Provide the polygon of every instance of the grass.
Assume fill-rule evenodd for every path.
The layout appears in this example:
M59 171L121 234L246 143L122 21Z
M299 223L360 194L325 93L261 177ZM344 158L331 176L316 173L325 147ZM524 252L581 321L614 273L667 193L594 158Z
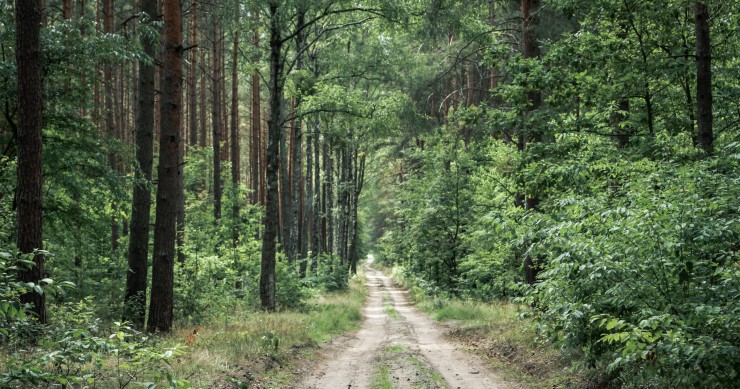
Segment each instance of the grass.
M400 317L393 304L393 301L390 295L390 294L387 293L383 295L384 310L389 317L394 320L398 320Z
M403 387L410 385L414 388L424 389L437 388L446 388L447 384L443 377L436 371L422 358L417 354L402 344L393 344L382 348L376 358L376 371L371 381L371 389L389 389L394 387L394 381L399 380L399 384L404 381ZM391 372L397 376L392 376Z
M385 365L378 365L376 373L373 377L370 387L372 389L393 389L393 384L392 380L390 376L390 368Z
M406 348L401 344L394 344L396 345L385 346L380 352L376 358L376 371L371 381L370 388L373 389L393 389L393 380L390 374L391 370L391 362L398 359L398 355L404 352Z
M236 385L258 381L274 387L284 387L294 380L289 369L296 361L314 359L316 347L329 340L335 335L357 329L362 319L362 309L366 295L363 276L353 278L348 291L337 293L328 293L311 302L306 310L271 313L246 313L230 320L230 324L219 324L203 325L183 356L173 366L175 375L189 380L194 387L210 387L221 377L232 376ZM181 329L172 336L172 342L181 342L189 338L194 329Z

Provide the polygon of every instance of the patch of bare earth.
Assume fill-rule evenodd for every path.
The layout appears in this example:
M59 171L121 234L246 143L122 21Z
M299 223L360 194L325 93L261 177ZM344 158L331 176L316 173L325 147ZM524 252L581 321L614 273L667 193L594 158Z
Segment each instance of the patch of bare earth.
M431 388L442 387L466 389L481 389L514 388L489 370L479 356L469 353L462 347L446 338L442 329L429 318L422 314L410 304L405 291L394 287L390 279L368 265L372 263L371 256L365 269L369 296L364 310L365 319L361 328L354 336L333 344L329 355L322 364L301 380L296 387L303 389L346 388L373 388L384 374L388 374L393 388Z

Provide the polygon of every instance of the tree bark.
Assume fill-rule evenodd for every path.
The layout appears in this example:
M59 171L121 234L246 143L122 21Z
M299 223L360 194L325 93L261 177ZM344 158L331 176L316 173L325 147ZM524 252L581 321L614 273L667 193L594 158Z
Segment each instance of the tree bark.
M300 220L301 184L301 177L302 171L301 167L302 157L302 132L301 120L291 120L292 126L291 130L292 134L290 146L290 161L287 165L291 168L289 186L285 188L290 199L290 207L283 208L288 210L287 228L289 236L286 242L287 246L285 250L289 261L293 261L299 258L299 235L301 232ZM292 110L292 115L295 116L295 106ZM294 105L299 104L296 98Z
M334 183L333 160L329 143L329 137L325 136L323 145L325 177L326 182L325 187L326 194L324 197L324 215L326 226L326 230L325 234L326 238L326 251L330 257L334 255L334 241L335 237L334 232L334 223L333 219L334 215Z
M230 153L229 115L227 108L229 101L227 93L228 90L226 86L226 37L221 24L219 32L219 37L220 45L219 52L220 60L219 58L220 67L218 71L220 83L219 89L221 93L220 105L221 113L221 126L222 130L220 135L220 139L223 143L223 147L221 155L221 163L229 161Z
M320 136L319 136L320 122L318 116L314 122L314 127L313 138L314 144L313 151L314 155L313 164L313 192L308 195L308 199L313 203L312 211L313 229L311 244L312 261L311 262L311 273L316 274L318 267L319 256L322 249L321 244L322 240L321 219L319 216L321 209L321 200L320 159ZM311 164L307 164L307 168L312 169ZM307 185L311 186L310 179Z
M260 148L259 152L260 164L260 188L259 193L261 205L266 206L267 188L266 189L267 181L267 154L268 132L268 117L267 110L265 107L262 112L263 121L260 123L261 127L260 138Z
M305 243L305 230L307 226L301 218L302 207L301 207L303 187L302 172L302 119L299 118L294 121L295 144L290 145L293 152L291 157L292 171L292 183L291 190L292 194L291 207L290 234L290 243L288 258L293 259L299 257L298 252L303 253L303 246ZM300 6L297 14L296 23L296 27L299 32L295 35L296 51L296 70L300 72L304 69L303 53L306 45L305 36L303 32L305 22L306 10L304 6ZM305 277L306 267L305 257L301 257L301 262L299 266L299 270L302 277ZM294 99L295 105L293 108L294 116L296 109L301 105L301 99L300 94ZM301 247L299 252L299 243Z
M709 10L706 2L697 1L695 5L696 51L697 85L697 98L698 142L701 148L708 154L713 153L713 131L712 94L711 55L710 33L709 26Z
M362 156L358 156L358 150L355 148L353 157L355 161L354 166L353 189L354 187L351 216L352 231L349 255L350 257L350 268L351 274L357 274L357 262L358 220L358 213L359 199L362 191L364 180L366 158L364 154Z
M62 11L63 17L66 21L67 20L71 19L72 15L72 0L63 0L63 6Z
M18 116L17 139L18 158L17 165L17 242L20 253L29 254L42 247L42 115L43 107L41 67L40 31L42 20L42 3L38 0L24 0L16 3L16 55L18 78ZM32 291L20 295L21 303L33 305L33 311L40 323L46 323L45 295ZM34 267L19 272L19 281L37 283L44 278L44 257L36 254L33 258Z
M222 122L221 117L221 80L219 79L221 64L220 43L221 35L218 20L214 17L212 25L213 33L213 67L212 71L213 75L212 82L212 136L213 158L213 182L214 204L214 218L218 224L221 217L222 183L221 185L221 138L220 140Z
M159 152L158 183L156 211L156 221L154 235L154 251L152 289L147 331L154 332L171 332L173 317L173 280L177 213L178 177L181 173L181 166L179 162L182 90L182 60L183 52L182 41L181 6L179 0L164 0L163 9L164 22L163 43L163 55L161 103L161 139Z
M206 51L202 47L200 50L200 62L201 66L200 77L199 104L200 118L199 116L200 126L199 138L198 142L199 146L204 148L207 147L207 110L206 75ZM203 37L203 33L201 33L203 42L205 42L205 38Z
M240 155L238 111L238 56L239 34L234 32L232 60L232 84L231 107L231 146L231 178L233 194L233 200L232 215L234 223L234 228L232 236L233 242L235 247L239 237L238 229L239 211L239 201L238 197L239 191L240 163Z
M521 0L522 30L522 52L524 58L535 58L540 56L540 51L535 29L539 23L539 17L537 14L540 4L540 0ZM538 142L542 139L539 130L529 128L525 125L520 134L517 144L520 151L524 151L528 142ZM530 112L537 110L541 105L541 91L538 89L531 89L527 92L528 106L527 111ZM536 195L526 194L519 195L519 203L527 209L534 209L540 201Z
M197 89L198 71L198 53L199 50L192 49L190 55L190 61L188 78L189 126L190 131L189 142L189 146L193 147L198 144L198 101L196 87ZM197 1L191 1L190 30L190 45L197 45ZM205 128L201 128L200 131L205 131Z
M279 209L280 227L281 233L279 237L283 252L287 254L290 252L291 244L290 240L291 229L290 204L291 202L289 176L288 145L285 126L280 126L279 130L281 133L279 147L279 197Z
M262 250L260 281L260 293L261 305L264 310L271 311L276 310L276 288L275 271L276 241L278 233L278 194L279 146L281 142L283 113L283 82L284 60L282 56L282 40L278 12L279 4L272 1L269 7L270 27L270 79L269 83L270 105L270 117L268 123L268 130L266 154L266 210L263 223L264 227Z
M154 64L141 61L139 65L139 73L138 88L139 92L135 134L136 138L136 152L137 168L135 172L136 185L134 185L131 217L125 302L126 307L124 318L138 328L143 328L145 323L149 236L149 229L151 205L151 187L153 156L154 96ZM140 4L140 11L154 18L157 12L157 0L142 0ZM154 58L156 42L143 35L141 41L143 49L147 56Z
M313 135L310 131L306 131L306 170L305 193L305 208L303 215L301 237L301 260L299 270L301 278L305 278L309 259L307 257L309 233L308 229L313 230L313 199L314 195L313 190L313 171ZM313 233L310 233L311 242L313 242ZM313 249L313 243L310 244L311 249ZM313 257L314 254L313 250L310 255Z
M260 93L260 74L256 72L252 75L251 96L251 140L250 151L251 187L252 191L251 198L251 203L255 204L259 203L260 195L260 177L261 173L260 162L261 140ZM259 49L259 30L255 28L253 39L253 43L256 49ZM255 23L259 23L259 14L255 12ZM255 62L259 59L254 58Z
M112 64L104 64L104 90L105 112L106 135L110 141L116 138L116 124L115 120L113 66ZM109 34L114 34L114 21L113 0L105 0L103 4L103 17L104 33ZM114 252L117 251L119 244L119 229L118 222L114 214L111 217L111 247ZM108 156L109 163L113 172L117 172L116 165L116 157L113 151L109 151ZM115 214L117 207L115 200L111 206Z

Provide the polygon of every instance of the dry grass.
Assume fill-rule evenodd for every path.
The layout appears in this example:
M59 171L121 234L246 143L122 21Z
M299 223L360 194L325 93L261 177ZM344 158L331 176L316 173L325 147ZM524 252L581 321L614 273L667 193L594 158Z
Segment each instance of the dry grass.
M173 367L177 377L188 379L194 387L210 387L222 385L232 377L245 385L255 382L269 382L272 386L279 387L292 381L291 364L297 359L311 359L316 348L334 335L357 329L362 318L362 309L366 295L363 276L354 278L347 292L324 294L309 304L308 308L301 312L291 311L274 313L246 312L230 319L230 324L207 324L200 327L196 337L192 336L194 329L182 329L173 334L171 341L182 342L190 338L190 344L184 355L177 360Z

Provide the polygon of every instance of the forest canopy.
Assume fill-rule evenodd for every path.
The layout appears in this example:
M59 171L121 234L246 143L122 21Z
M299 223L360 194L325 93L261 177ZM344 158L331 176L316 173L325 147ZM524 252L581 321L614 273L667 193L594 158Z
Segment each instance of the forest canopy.
M137 0L26 0L0 3L0 356L0 387L120 382L126 376L181 388L191 385L168 368L184 348L157 339L176 330L276 312L310 312L316 296L333 291L344 293L368 253L416 291L434 301L508 302L521 308L521 326L531 325L539 339L605 376L609 385L629 387L732 387L738 378L740 349L740 2L715 0L469 0L286 0ZM112 350L127 363L111 376ZM279 349L274 333L259 338L265 348Z

